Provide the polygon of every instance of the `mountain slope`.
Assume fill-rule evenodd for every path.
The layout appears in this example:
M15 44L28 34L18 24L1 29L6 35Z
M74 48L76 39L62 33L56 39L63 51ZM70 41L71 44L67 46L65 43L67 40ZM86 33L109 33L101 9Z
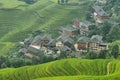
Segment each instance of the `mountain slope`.
M30 5L26 4L26 3L15 0L9 1L11 0L1 0L0 3L0 42L6 43L7 44L9 42L15 43L24 39L27 37L29 37L30 34L37 30L41 30L45 33L50 34L54 37L58 36L58 30L59 26L64 26L62 25L70 24L70 23L74 18L78 18L85 19L85 15L89 12L89 6L83 5L84 4L88 4L92 2L91 0L82 1L82 0L78 2L81 2L81 5L72 6L68 5L59 5L54 1L56 0L37 0L39 1L35 3ZM77 0L73 0L73 2L75 1ZM9 2L9 6L8 4ZM57 34L54 34L55 33Z
M89 79L94 80L98 79L101 80L109 80L107 79L111 78L111 80L117 80L117 78L120 79L119 74L120 74L120 70L119 65L120 67L120 62L116 60L93 60L77 59L68 59L64 60L61 60L48 63L35 66L27 67L29 66L18 68L12 68L0 70L0 80L34 80L32 79L41 80L47 80L45 79L54 80L80 80L78 79L83 80L87 80ZM36 79L39 78L41 79Z

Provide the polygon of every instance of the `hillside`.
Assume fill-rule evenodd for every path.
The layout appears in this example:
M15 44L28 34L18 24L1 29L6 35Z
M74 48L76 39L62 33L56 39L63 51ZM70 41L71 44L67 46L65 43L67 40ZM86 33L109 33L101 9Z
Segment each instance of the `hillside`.
M116 60L94 60L78 59L64 59L66 60L61 60L48 63L34 66L29 66L18 68L11 68L0 70L0 80L48 80L46 79L53 80L84 80L110 80L108 79L114 80L118 80L120 79L119 74L120 74L120 70L119 65L120 67L120 62Z
M59 35L57 31L59 27L59 26L69 24L74 18L78 18L85 19L85 15L89 12L88 10L89 8L89 4L88 7L85 5L83 4L87 4L93 1L89 0L83 1L79 1L82 3L79 5L74 6L66 5L58 5L56 2L56 0L37 0L39 1L33 4L30 4L30 5L20 1L16 0L10 0L12 1L6 0L1 0L0 3L0 40L1 44L2 42L7 44L8 43L15 43L24 39L30 36L30 34L37 30L41 30L45 33L52 34L53 37L57 37L55 36ZM75 1L77 0L73 0L73 2ZM58 34L53 34L56 33ZM8 4L9 2L9 6ZM75 12L75 16L74 14Z

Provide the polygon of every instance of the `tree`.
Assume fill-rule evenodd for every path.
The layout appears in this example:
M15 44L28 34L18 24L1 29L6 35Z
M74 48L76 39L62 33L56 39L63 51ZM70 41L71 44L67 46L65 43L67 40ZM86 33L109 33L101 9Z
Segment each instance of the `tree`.
M97 57L97 53L95 52L88 52L86 56L87 59L96 59Z
M107 36L107 41L111 42L116 40L120 40L120 34L119 36L120 32L120 27L118 26L113 26Z
M35 56L35 57L32 58L32 64L36 64L40 63L40 58L39 58Z
M101 27L101 32L104 37L105 39L106 37L106 36L109 32L111 28L111 26L106 20L103 25Z
M25 63L24 59L20 58L11 58L10 61L11 67L16 67L14 68L20 67L25 65Z
M6 59L4 56L0 56L0 65L7 60Z
M95 35L99 32L97 27L94 25L93 25L89 27L89 31L90 29L89 33L89 37L92 37L90 36Z
M60 4L60 0L58 0L58 4Z
M59 58L59 59L63 59L68 57L67 56L65 52L61 52Z
M98 54L98 58L103 59L105 59L107 55L107 50L103 50Z
M111 55L116 59L117 59L119 54L118 55L119 51L119 46L117 44L112 47Z
M2 63L1 66L1 68L6 68L7 67L6 63Z

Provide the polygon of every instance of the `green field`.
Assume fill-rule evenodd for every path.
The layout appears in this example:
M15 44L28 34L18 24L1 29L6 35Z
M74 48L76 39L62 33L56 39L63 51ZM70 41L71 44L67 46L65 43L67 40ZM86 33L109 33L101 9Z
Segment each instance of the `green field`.
M3 43L7 44L8 43L15 43L24 39L27 37L33 32L37 30L41 30L45 33L52 34L53 37L55 37L59 35L58 32L58 28L61 26L65 25L70 24L73 19L76 18L81 18L83 20L85 19L85 15L88 13L89 5L88 7L85 5L83 4L88 4L92 2L91 0L87 0L83 1L84 0L77 0L82 4L78 6L62 5L58 5L56 2L56 0L37 0L39 1L35 3L30 5L20 1L16 0L0 0L0 42ZM76 0L73 0L73 2L75 1L76 3ZM0 46L3 47L3 46L4 45ZM0 51L1 53L1 48ZM55 33L57 34L54 34Z
M60 60L44 64L42 64L34 66L29 66L18 68L12 68L4 69L0 70L0 80L120 80L120 65L120 61L116 60L94 60L78 59L66 59L64 60Z

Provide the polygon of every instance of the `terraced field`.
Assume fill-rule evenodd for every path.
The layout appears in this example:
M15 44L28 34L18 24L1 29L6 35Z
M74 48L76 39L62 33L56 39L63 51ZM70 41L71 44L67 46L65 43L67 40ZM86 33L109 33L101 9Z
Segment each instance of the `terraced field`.
M74 18L78 18L85 19L85 15L88 13L89 5L88 8L87 6L82 4L87 4L93 1L91 0L85 0L87 1L80 0L77 1L81 2L81 7L80 5L78 6L62 5L58 5L56 2L56 0L38 0L38 2L34 4L29 5L23 2L21 2L17 0L0 0L0 40L1 44L2 42L7 44L8 42L11 43L15 43L22 40L27 37L33 32L37 30L42 30L43 32L52 34L53 37L55 37L59 35L57 31L59 27L70 23ZM75 1L77 0L73 0L73 2ZM57 34L54 34L55 33Z
M64 60L61 60L48 63L34 66L29 66L18 68L11 68L0 70L0 80L49 80L47 79L52 80L120 80L120 65L120 61L116 60L94 60L78 59L68 59Z

